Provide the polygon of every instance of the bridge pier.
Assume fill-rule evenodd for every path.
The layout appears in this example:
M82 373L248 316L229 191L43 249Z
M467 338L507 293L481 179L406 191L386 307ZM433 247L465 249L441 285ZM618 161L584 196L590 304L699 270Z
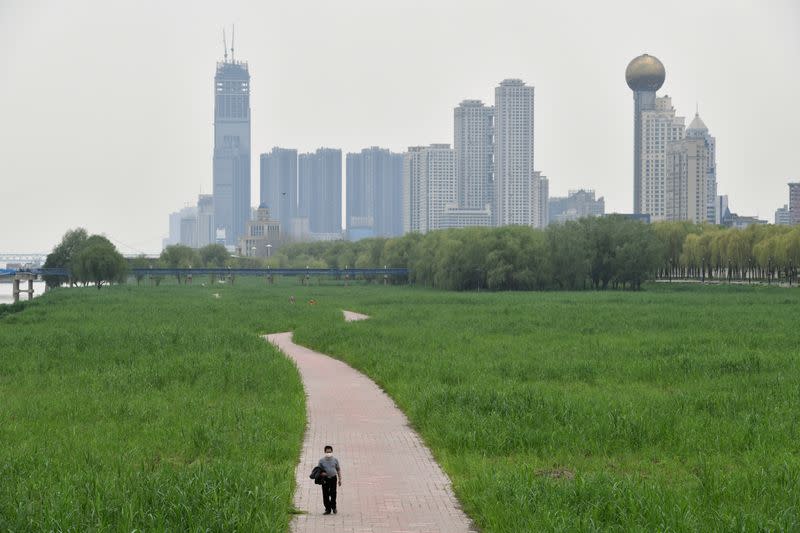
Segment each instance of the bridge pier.
M34 277L30 274L16 274L13 279L12 284L12 293L14 304L20 301L20 293L26 292L28 296L28 300L32 300L34 292L33 285ZM22 281L27 281L27 289L21 289L20 285Z

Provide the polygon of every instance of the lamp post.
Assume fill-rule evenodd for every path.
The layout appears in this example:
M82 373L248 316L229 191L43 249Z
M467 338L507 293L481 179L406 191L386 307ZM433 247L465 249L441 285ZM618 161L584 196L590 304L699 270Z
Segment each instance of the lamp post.
M272 246L269 242L266 246L268 254L268 256L266 257L270 258L271 254L271 250Z

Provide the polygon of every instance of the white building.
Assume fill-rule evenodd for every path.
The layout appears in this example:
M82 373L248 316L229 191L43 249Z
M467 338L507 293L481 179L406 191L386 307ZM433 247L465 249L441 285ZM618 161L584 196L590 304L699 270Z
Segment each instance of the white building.
M238 245L238 252L241 256L268 258L281 241L281 230L280 221L271 219L269 208L263 202L256 211L255 217L246 223L246 232L240 239Z
M682 140L685 134L684 117L677 117L670 96L656 97L654 109L641 111L642 152L641 157L641 195L640 199L641 213L650 215L651 222L668 220L667 203L667 150L670 143Z
M716 200L718 188L717 184L716 161L716 139L709 133L708 129L697 111L695 117L692 121L686 131L686 138L701 139L705 142L705 152L708 160L704 162L706 170L706 194L707 196L706 221L710 223L714 223L716 219Z
M496 226L515 224L542 227L545 219L541 213L542 203L539 198L541 186L540 181L534 170L534 88L517 79L506 79L495 90L495 115L494 172L494 193L493 214Z
M779 208L775 211L774 220L774 225L791 225L791 214L787 203L783 207Z
M484 210L492 204L493 143L493 126L494 108L485 106L480 100L464 100L454 110L454 134L455 168L457 184L457 200L459 208Z
M701 118L697 113L687 130L684 139L667 143L665 195L665 220L687 220L697 224L714 221L716 190L715 140L709 133Z
M425 233L429 231L442 228L442 218L447 208L456 206L455 152L448 144L433 144L427 147L422 146L410 147L403 160L403 233L414 232Z

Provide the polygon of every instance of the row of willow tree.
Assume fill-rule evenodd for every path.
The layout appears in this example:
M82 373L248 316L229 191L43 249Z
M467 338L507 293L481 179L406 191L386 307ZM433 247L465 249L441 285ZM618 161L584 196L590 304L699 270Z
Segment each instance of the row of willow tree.
M283 247L267 262L273 266L325 268L368 267L408 267L410 282L425 286L454 290L488 289L493 290L598 289L617 288L640 289L643 282L655 279L686 279L732 281L796 282L800 262L800 227L761 225L742 230L681 222L646 224L621 216L606 216L553 225L541 230L518 226L495 228L470 228L434 231L424 235L412 233L396 238L290 244Z

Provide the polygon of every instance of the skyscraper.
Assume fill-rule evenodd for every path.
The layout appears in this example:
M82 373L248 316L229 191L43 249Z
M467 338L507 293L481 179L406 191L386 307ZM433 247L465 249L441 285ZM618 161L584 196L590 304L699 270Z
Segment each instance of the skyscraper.
M282 234L293 234L293 219L297 218L297 189L298 161L297 150L275 147L268 153L260 154L260 203L267 207L272 218L280 222Z
M342 229L341 225L342 191L342 153L340 149L321 148L312 154L301 154L301 159L304 163L299 174L300 192L298 206L307 206L307 216L309 220L309 229L312 234L340 234ZM300 215L304 216L301 210Z
M202 247L211 244L215 243L215 232L213 208L213 195L202 194L198 196L197 207L197 243L198 247Z
M496 225L516 224L540 227L542 223L540 195L541 182L534 169L534 88L526 85L519 79L506 79L495 89L494 195L493 214Z
M654 109L641 110L640 117L642 136L641 141L640 174L641 179L639 185L640 193L639 212L635 214L649 214L651 222L662 221L668 218L666 202L667 174L667 150L671 142L683 140L685 134L684 117L677 117L670 96L656 97Z
M457 199L459 207L465 209L484 209L492 203L493 145L493 128L494 108L485 106L480 100L464 100L454 110L454 134L455 168L457 184Z
M665 78L665 70L663 64L656 58L647 54L644 54L635 58L628 64L625 74L627 84L633 90L634 106L634 151L633 208L635 214L645 213L643 198L645 188L643 184L643 144L645 132L643 127L642 116L643 111L653 111L656 107L656 91L663 85Z
M300 217L308 217L310 212L311 190L311 184L314 168L315 153L302 153L298 154L297 173L298 186L297 215Z
M346 186L347 206L346 222L348 238L352 240L368 237L387 237L401 235L403 226L402 214L403 202L402 174L403 156L378 147L364 148L360 153L348 153L346 157L346 170L347 182Z
M666 158L664 220L688 220L697 224L715 221L716 179L715 140L697 113L682 139L667 143Z
M247 62L235 61L232 48L229 62L226 46L224 60L217 63L215 79L214 142L213 169L213 205L215 227L224 230L226 245L235 245L245 230L246 221L250 218L251 184L250 153L251 137L249 97L250 93L250 79Z
M540 171L534 171L534 183L537 188L536 201L537 202L534 213L534 227L541 228L545 228L549 223L549 179L545 176L542 175Z
M455 165L455 151L447 144L433 144L427 147L422 146L410 147L404 156L403 167L403 228L404 232L418 232L423 233L444 227L442 219L447 207L455 207L457 203Z

